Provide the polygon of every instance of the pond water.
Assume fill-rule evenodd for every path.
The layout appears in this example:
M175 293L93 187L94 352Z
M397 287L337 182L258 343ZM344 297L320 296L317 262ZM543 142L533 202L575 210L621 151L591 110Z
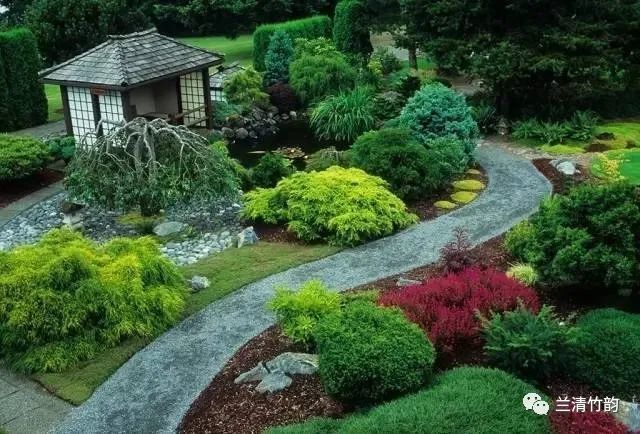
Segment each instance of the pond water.
M319 142L314 136L307 120L290 120L279 124L280 129L277 134L257 140L245 140L241 141L237 140L229 144L228 148L231 156L240 161L242 165L249 168L255 166L260 158L267 152L275 150L279 148L299 148L307 155L311 154L322 148L329 146L328 144ZM304 158L293 158L295 166L299 169L304 169Z

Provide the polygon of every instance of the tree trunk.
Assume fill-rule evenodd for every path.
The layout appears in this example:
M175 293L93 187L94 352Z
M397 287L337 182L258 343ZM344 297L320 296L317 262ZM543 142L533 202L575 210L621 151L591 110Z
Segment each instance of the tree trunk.
M411 44L409 48L408 49L408 59L410 68L416 71L418 71L417 49L415 45L416 44Z

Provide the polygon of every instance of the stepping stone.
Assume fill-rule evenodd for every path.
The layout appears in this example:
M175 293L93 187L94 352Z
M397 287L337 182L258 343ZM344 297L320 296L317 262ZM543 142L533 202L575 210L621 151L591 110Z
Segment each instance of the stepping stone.
M477 176L481 176L482 174L482 172L476 169L468 169L466 172L467 174Z
M443 200L442 201L438 201L434 203L434 206L439 209L444 210L448 210L455 209L458 205L454 203L449 201Z
M477 198L477 193L466 191L459 191L450 196L455 202L463 204L466 204L472 201Z
M469 179L464 180L456 181L453 184L454 188L458 190L471 191L479 191L484 189L485 185L481 182L477 180Z

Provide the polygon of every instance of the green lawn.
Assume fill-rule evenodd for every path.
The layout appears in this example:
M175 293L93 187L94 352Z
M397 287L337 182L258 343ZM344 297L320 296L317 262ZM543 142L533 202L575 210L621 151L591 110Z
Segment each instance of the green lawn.
M45 84L44 86L47 99L48 103L48 122L52 122L64 119L63 118L62 105L62 100L59 86L49 84Z
M326 245L308 246L261 242L241 249L229 249L204 259L197 263L182 269L185 277L189 278L195 275L203 275L209 278L211 285L209 289L187 296L184 317L196 312L211 303L248 284L273 274L335 253L340 249ZM91 360L61 373L35 374L34 378L55 394L76 405L88 399L96 388L101 384L134 354L145 346L148 342L142 339L129 339L116 348L107 350Z
M225 54L225 63L229 64L236 61L245 66L252 65L253 38L251 34L245 34L233 39L220 36L178 38L182 41L191 45L223 54Z

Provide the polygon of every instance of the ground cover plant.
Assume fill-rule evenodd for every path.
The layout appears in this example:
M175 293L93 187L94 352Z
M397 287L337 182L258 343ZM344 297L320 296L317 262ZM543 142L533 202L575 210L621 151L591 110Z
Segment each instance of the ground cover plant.
M49 159L50 153L48 148L44 143L39 140L28 137L5 135L7 134L0 134L0 181L5 181L21 179L29 176L37 170L42 168Z
M550 419L554 434L578 434L589 433L612 434L627 434L628 430L626 426L617 420L611 413L597 412L563 412L555 411L550 414Z
M502 272L492 269L468 268L458 273L454 273L428 280L424 283L410 286L383 294L379 301L382 306L396 306L403 310L409 319L419 325L429 337L437 351L441 363L451 363L461 348L479 348L482 344L478 314L486 315L513 310L521 303L536 313L540 307L535 291L508 277Z
M124 339L134 337L150 338L156 335L178 320L184 306L184 284L176 267L159 253L157 245L151 238L129 239L115 239L101 247L70 230L53 230L35 245L17 248L0 256L0 300L0 339L3 343L1 354L15 369L26 372L57 372L91 358L98 352L117 345Z
M342 310L325 316L321 318L314 332L319 358L319 371L321 379L328 394L342 401L352 403L367 403L376 402L416 391L428 382L431 376L431 370L435 360L435 350L422 331L416 325L409 322L399 310L378 307L374 304L362 301L348 303Z
M246 194L243 198L244 206L243 213L246 218L272 224L283 223L302 240L309 241L325 240L334 245L346 246L359 244L369 240L391 234L416 222L418 217L407 212L406 207L402 201L387 190L386 182L361 170L352 168L331 167L321 172L299 172L279 182L274 189L257 189Z
M634 187L625 183L614 183L602 185L582 185L571 190L565 195L556 195L542 202L539 212L528 221L521 223L510 231L506 239L507 248L517 259L533 266L543 282L552 285L582 285L585 289L592 288L599 291L630 293L638 286L638 250L637 235L640 231L640 206L638 196Z
M377 407L366 413L353 415L342 420L330 419L317 419L301 424L269 429L268 434L327 434L331 433L358 434L369 432L409 434L419 432L427 432L437 434L447 434L461 432L471 432L481 434L512 433L549 433L551 429L548 417L537 415L531 411L524 411L520 397L536 391L534 387L500 370L472 367L462 367L440 374L429 388L415 394L398 399Z

